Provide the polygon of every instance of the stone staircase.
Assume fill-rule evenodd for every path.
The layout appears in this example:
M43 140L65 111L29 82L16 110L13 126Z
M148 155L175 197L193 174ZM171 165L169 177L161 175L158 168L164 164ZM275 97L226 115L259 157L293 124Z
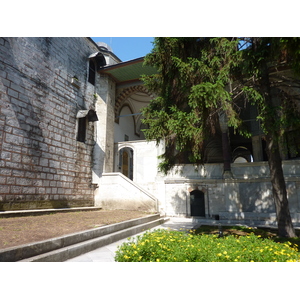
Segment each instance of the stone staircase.
M154 214L145 217L139 218L97 228L72 234L35 243L28 244L16 247L0 250L0 262L61 262L99 248L149 229L162 224L168 220L168 218L161 218L159 214Z

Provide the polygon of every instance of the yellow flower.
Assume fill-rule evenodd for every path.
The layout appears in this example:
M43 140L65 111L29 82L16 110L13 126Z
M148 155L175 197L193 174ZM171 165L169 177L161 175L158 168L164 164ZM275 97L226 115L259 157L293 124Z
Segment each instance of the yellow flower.
M227 254L227 251L224 251L223 254Z
M161 259L156 259L157 262L161 261L159 260Z
M222 256L222 253L218 253L217 256Z

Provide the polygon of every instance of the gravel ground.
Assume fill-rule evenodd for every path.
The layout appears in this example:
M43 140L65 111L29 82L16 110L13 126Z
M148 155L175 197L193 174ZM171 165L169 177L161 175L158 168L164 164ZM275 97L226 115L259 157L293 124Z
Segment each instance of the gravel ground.
M52 238L69 234L99 227L110 224L116 223L149 215L148 213L138 211L116 210L109 211L107 210L101 210L97 211L83 211L45 214L45 215L2 218L0 218L0 249L2 249L40 241Z

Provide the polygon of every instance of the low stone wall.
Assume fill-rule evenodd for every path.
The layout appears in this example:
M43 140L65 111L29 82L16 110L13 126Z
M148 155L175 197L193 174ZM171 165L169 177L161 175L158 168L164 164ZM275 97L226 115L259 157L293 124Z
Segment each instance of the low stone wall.
M196 170L190 165L178 166L179 173L173 172L164 180L165 190L165 205L164 209L167 216L174 216L187 217L191 216L191 205L190 192L194 190L198 190L204 193L205 218L214 218L218 215L220 219L254 220L275 222L276 218L276 213L273 198L268 166L266 162L256 163L232 164L232 175L223 179L222 164L210 164ZM284 161L283 166L286 182L290 210L293 222L299 223L300 219L300 161Z
M157 212L158 210L157 206L158 200L148 192L136 184L120 173L103 173L100 181L98 190L95 197L95 206L101 206L104 210L105 208L112 209L117 209L136 210L150 212Z

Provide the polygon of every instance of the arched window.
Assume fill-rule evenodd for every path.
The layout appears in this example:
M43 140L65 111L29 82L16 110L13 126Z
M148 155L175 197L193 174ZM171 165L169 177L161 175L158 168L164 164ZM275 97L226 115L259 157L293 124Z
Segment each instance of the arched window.
M253 162L253 157L250 151L250 150L245 147L241 146L236 147L232 153L232 159L233 163L242 163Z
M89 56L89 67L88 78L88 82L94 85L95 85L96 71L98 71L98 70L106 65L106 60L104 56L101 52L97 52L92 54Z

